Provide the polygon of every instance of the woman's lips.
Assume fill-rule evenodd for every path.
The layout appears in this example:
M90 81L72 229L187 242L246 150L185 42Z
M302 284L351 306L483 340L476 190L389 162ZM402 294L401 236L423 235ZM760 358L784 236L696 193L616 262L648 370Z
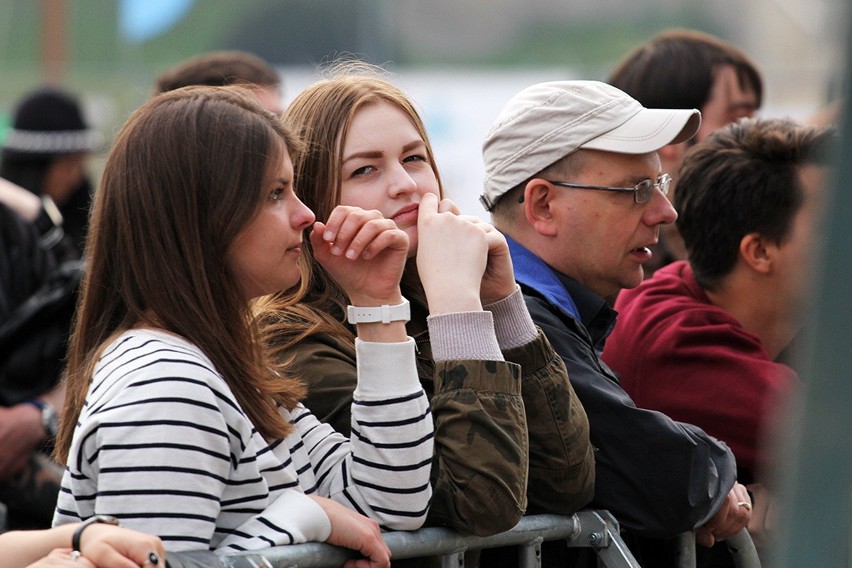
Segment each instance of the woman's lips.
M391 219L395 221L398 224L412 222L412 221L416 222L419 206L418 204L412 204L402 208L392 215Z

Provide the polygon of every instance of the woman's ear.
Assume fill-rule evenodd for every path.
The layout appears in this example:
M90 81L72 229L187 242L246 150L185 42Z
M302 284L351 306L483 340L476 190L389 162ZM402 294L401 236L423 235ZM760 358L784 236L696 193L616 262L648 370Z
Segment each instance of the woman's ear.
M523 211L529 225L539 234L546 237L556 236L557 229L552 207L552 201L555 194L551 185L542 179L534 178L528 182L524 189Z

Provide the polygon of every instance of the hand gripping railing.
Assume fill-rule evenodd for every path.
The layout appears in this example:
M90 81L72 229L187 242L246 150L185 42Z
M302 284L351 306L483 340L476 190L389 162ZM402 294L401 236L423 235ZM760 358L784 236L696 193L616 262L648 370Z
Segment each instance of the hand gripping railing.
M594 549L601 565L610 568L640 568L638 564L620 536L617 522L608 511L584 510L570 516L552 515L526 515L513 529L487 537L465 536L446 528L426 528L409 532L387 532L383 536L395 559L415 558L425 556L441 556L442 568L462 568L464 551L518 544L521 548L519 568L533 568L541 566L541 542L564 539L568 547L588 547ZM296 545L274 547L257 551L220 556L207 552L194 552L169 555L169 567L174 568L260 568L338 568L348 559L359 557L353 551L321 543L307 543Z
M753 541L746 528L724 542L732 556L734 567L739 568L761 568L761 563ZM678 568L696 568L696 541L694 532L688 532L680 535L678 545L679 555Z

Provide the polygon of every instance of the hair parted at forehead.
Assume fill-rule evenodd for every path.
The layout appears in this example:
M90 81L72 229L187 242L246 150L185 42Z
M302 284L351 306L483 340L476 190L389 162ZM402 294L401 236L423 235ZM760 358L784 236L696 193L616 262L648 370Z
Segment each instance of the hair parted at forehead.
M363 62L338 59L327 66L322 73L324 78L303 90L284 111L284 119L303 140L306 149L293 160L297 192L302 201L313 211L319 221L327 220L333 209L340 204L342 181L343 146L354 116L362 107L383 102L393 105L406 115L424 142L427 158L438 183L439 191L442 187L433 152L424 124L414 105L404 92L386 79L389 74L386 70ZM317 313L344 313L348 299L343 291L313 256L309 240L306 239L303 249L303 272L299 288L277 298L276 302L283 306L294 306L304 301L317 308ZM329 332L339 332L349 340L355 339L342 323L329 320ZM287 322L290 332L305 323L300 316ZM314 326L315 321L310 317L308 326ZM281 311L273 306L272 311Z
M802 124L788 119L770 119L744 118L713 133L687 152L681 165L673 203L678 212L677 226L684 240L695 276L704 288L711 289L732 270L737 259L739 243L746 234L756 232L777 243L783 243L789 235L794 217L803 203L803 192L798 174L803 165L828 165L836 136L834 129Z
M340 201L342 151L344 142L355 114L365 106L381 102L387 102L399 108L408 118L426 144L427 156L440 186L440 177L436 167L432 148L423 122L413 103L403 91L388 81L389 71L360 61L336 60L321 71L324 78L303 90L289 105L284 115L306 145L306 153L299 159L293 159L301 199L323 221Z
M761 75L756 65L744 52L734 45L709 34L689 29L671 29L663 32L633 50L614 69L607 82L629 94L648 108L702 108L709 99L716 72L721 66L730 65L735 71L740 88L754 92L758 108L762 105L763 85Z
M154 97L133 114L119 134L106 165L96 206L112 212L100 214L99 220L130 248L145 256L147 248L135 244L142 235L131 232L155 231L163 237L160 255L168 262L187 261L206 264L219 262L232 239L259 207L263 180L271 160L278 158L282 152L299 150L299 142L274 115L261 108L247 91L235 88L187 87ZM126 225L111 226L109 219L123 219Z

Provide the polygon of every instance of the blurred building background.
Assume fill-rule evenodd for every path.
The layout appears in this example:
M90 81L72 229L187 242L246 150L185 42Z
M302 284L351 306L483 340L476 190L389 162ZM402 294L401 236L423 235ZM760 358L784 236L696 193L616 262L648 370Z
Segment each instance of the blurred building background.
M689 27L706 31L737 44L751 55L764 72L767 93L762 114L806 117L839 94L847 15L843 0L464 0L71 0L0 0L0 137L16 100L25 92L48 81L59 84L80 95L91 121L109 140L129 113L150 95L154 76L184 58L210 50L239 49L256 53L281 69L287 100L316 78L316 66L340 54L354 54L390 68L421 108L434 144L448 191L469 213L482 213L476 201L481 183L480 141L504 102L521 88L538 81L571 78L604 79L620 56L667 27Z

